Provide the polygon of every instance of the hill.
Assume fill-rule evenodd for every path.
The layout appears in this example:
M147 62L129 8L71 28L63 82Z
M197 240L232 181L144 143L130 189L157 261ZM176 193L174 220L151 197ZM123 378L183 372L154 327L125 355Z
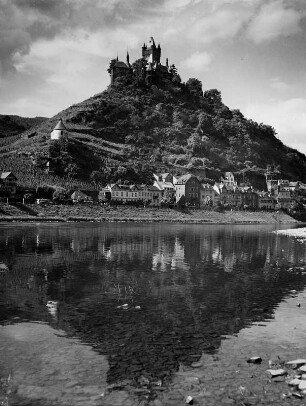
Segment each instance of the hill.
M0 115L0 138L11 137L19 134L33 127L38 125L47 120L47 117L38 117L30 118L22 117L15 115Z
M107 90L70 107L36 126L26 129L18 139L11 138L11 142L0 146L0 170L12 170L24 184L58 183L63 186L67 180L71 182L92 182L101 184L118 180L148 183L152 181L152 172L166 171L179 174L191 172L206 180L219 180L221 173L232 170L240 181L250 181L257 188L264 189L265 185L264 174L267 164L279 168L280 177L288 179L306 181L306 159L305 155L284 145L276 136L275 130L271 126L248 119L238 110L232 110L223 103L221 93L215 89L202 91L202 82L193 78L182 84L177 73L169 75L149 75L137 74L138 60L128 72L115 78ZM69 132L69 143L50 141L50 133L61 117ZM44 173L48 159L54 171L53 175ZM4 131L0 120L0 133Z

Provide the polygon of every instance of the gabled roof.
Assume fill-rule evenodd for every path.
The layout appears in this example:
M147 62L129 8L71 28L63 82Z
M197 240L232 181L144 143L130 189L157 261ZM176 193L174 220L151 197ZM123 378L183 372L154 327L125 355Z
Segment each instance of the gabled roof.
M153 185L154 186L150 185L146 188L150 191L156 191L161 192L161 190L157 187Z
M195 178L198 179L197 177L191 174L186 174L181 176L177 179L176 184L186 184L191 178Z
M10 172L2 172L1 175L1 179L6 179L10 176L14 177L17 181L17 178L16 177L12 172L8 171Z
M232 172L231 172L225 172L225 177L227 178L234 175L233 174Z
M67 129L63 123L62 119L60 119L57 124L54 128L53 130L67 130Z
M71 196L72 199L76 199L78 198L85 199L92 199L91 197L80 191L75 191Z
M170 182L156 181L158 180L154 181L154 187L155 185L158 189L163 190L166 188L169 189L175 190L175 189L174 185Z

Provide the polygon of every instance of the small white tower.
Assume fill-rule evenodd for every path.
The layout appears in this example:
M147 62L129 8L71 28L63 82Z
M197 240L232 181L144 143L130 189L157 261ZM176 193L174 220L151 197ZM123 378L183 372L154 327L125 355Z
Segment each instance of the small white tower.
M62 119L60 119L55 127L51 133L51 140L55 140L66 139L68 138L68 131L64 124L63 123Z

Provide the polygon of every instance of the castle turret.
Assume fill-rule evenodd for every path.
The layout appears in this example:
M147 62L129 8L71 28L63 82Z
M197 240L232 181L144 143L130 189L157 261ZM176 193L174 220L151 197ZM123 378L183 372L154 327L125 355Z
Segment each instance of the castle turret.
M129 67L130 66L129 55L128 51L127 50L126 63Z
M63 122L61 118L51 133L51 140L55 140L66 139L68 136L68 131Z
M151 64L156 65L160 64L161 50L161 48L159 44L157 48L153 37L151 37L149 42L150 46L148 48L145 43L144 46L142 48L142 58L146 60L149 63L153 63Z

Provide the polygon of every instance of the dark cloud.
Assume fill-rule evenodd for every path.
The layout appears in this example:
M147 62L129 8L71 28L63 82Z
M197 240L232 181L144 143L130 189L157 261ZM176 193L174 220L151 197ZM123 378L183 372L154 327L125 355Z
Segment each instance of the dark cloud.
M77 29L82 29L88 32L107 29L107 28L127 25L142 18L150 16L154 17L162 4L167 0L150 0L146 1L140 0L0 0L0 33L1 37L0 48L0 74L5 73L14 69L14 56L19 52L21 55L29 53L32 43L40 39L52 39L60 35L72 33Z

